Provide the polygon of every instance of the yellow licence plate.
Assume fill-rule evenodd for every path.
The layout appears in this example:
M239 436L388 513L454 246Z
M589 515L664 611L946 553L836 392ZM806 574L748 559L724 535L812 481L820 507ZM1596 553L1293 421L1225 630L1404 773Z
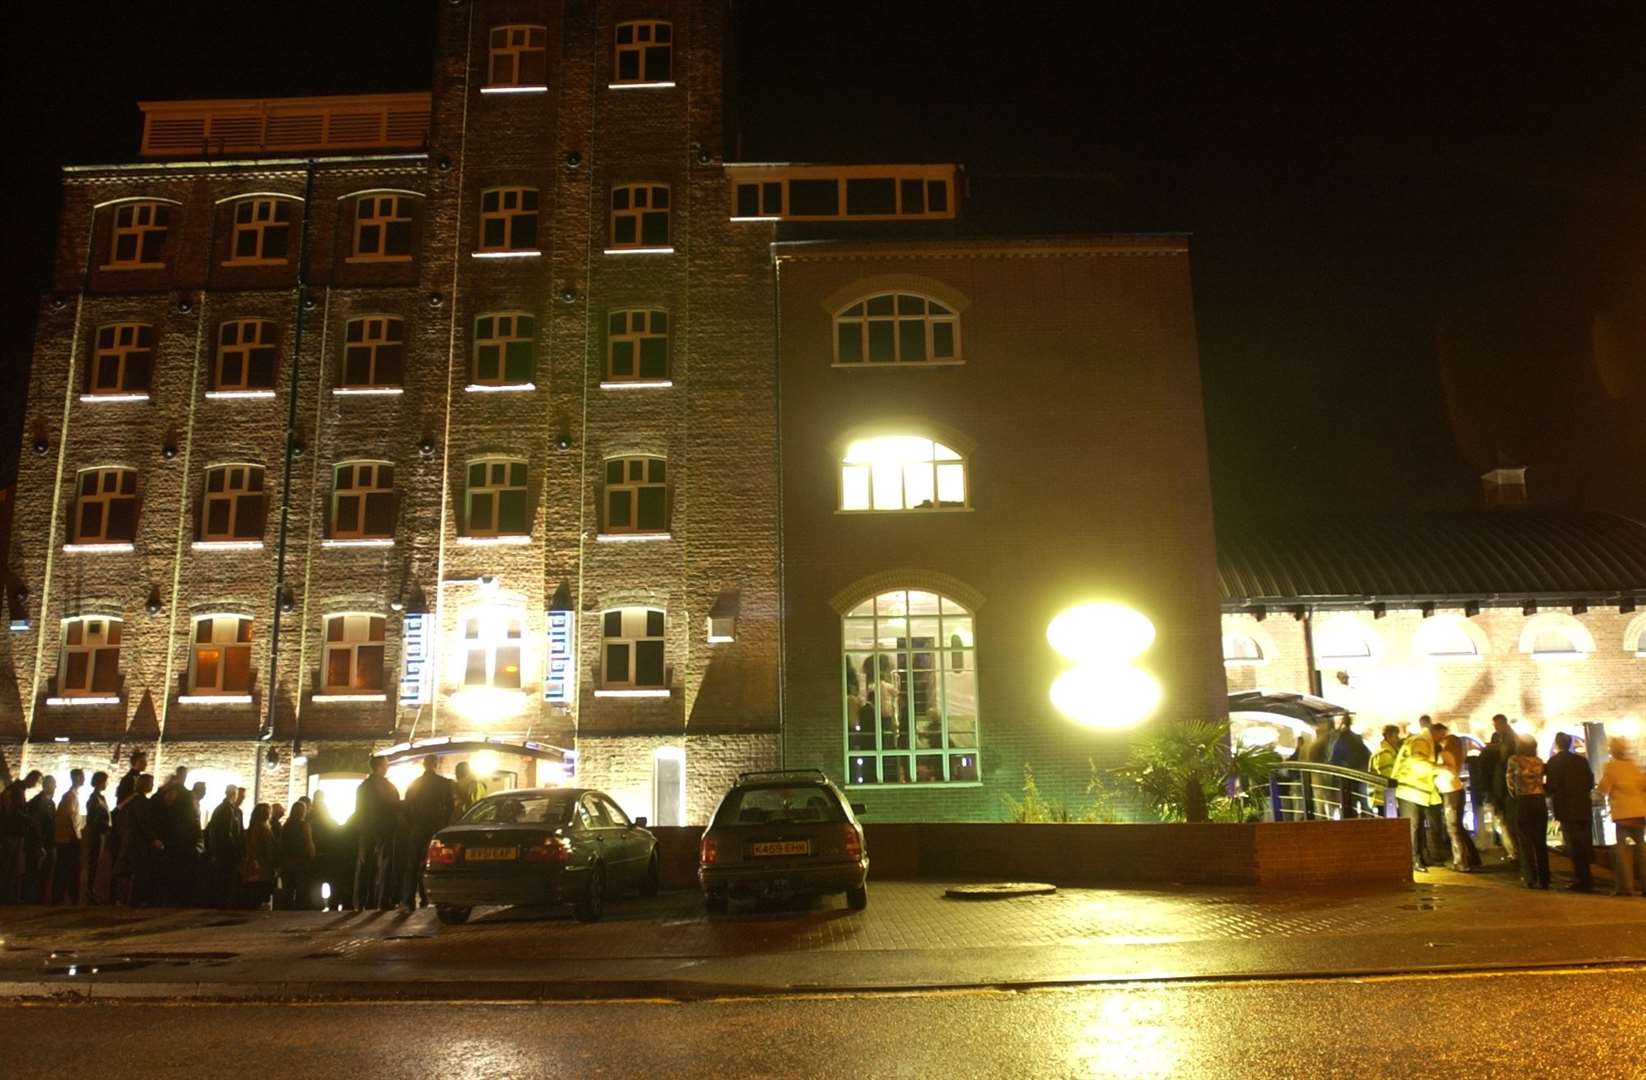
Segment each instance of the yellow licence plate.
M470 847L465 850L465 861L469 862L514 860L517 856L517 847Z
M756 857L765 856L808 855L811 849L810 841L798 841L766 842L756 842L751 845L751 855Z

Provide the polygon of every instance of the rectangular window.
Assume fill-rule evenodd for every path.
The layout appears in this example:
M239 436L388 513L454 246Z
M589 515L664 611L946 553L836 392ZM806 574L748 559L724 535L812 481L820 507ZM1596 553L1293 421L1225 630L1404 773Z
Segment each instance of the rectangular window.
M282 264L287 261L290 249L291 200L274 198L247 198L234 204L231 244L228 260L229 264Z
M608 319L608 355L607 376L610 381L621 382L666 380L669 376L669 329L667 312L659 310L632 309L612 312Z
M489 39L487 88L537 89L546 87L546 28L542 26L512 25L491 28Z
M604 531L611 534L666 532L668 528L666 466L665 459L657 457L634 457L607 460L605 467L606 518Z
M395 194L369 194L356 199L353 252L351 258L356 261L407 261L411 258L412 238L412 223L410 202L406 197Z
M492 188L482 193L481 204L479 251L493 253L516 252L537 252L538 222L538 190L531 188Z
M118 693L119 677L118 673L122 623L119 619L86 617L66 620L63 625L63 635L57 690L59 695L66 697L111 696Z
M276 361L278 328L270 321L254 319L224 321L220 328L217 354L212 374L212 390L225 393L273 389Z
M207 470L201 516L200 539L206 542L261 540L264 533L264 470L259 466L244 464L214 466Z
M936 164L886 165L766 165L733 165L730 209L733 220L801 219L868 220L937 220L953 218L951 192L957 180L956 166Z
M381 462L347 462L336 466L332 507L332 539L381 539L393 537L395 521L395 501L393 485L393 465Z
M504 609L488 609L483 611L465 613L460 620L464 661L463 686L517 690L522 687L522 653L524 618L519 611Z
M621 23L616 26L613 85L641 85L672 84L672 25L667 21L642 20Z
M797 179L789 181L789 215L796 217L834 217L839 215L839 180L831 179Z
M143 324L125 323L101 327L97 332L92 357L88 369L87 393L91 395L147 393L150 388L153 365L153 327Z
M344 354L340 385L349 388L377 388L398 387L403 384L404 350L404 334L402 320L387 316L369 316L350 320L346 325Z
M670 243L670 187L662 184L629 184L615 186L612 191L611 232L611 247L617 249L667 247Z
M531 382L534 371L534 320L532 316L520 313L485 314L476 320L475 331L473 380L476 385L489 386L524 385Z
M190 693L198 694L250 693L252 681L251 658L252 619L231 615L199 617L196 622L189 676Z
M107 268L151 268L164 266L171 208L166 204L155 202L134 202L121 204L113 208L110 255Z
M366 614L333 615L326 620L326 639L323 664L323 693L380 693L384 686L385 619L381 616Z
M665 616L662 610L641 608L625 608L604 612L602 618L602 686L606 689L665 689L667 685L664 648Z
M129 543L134 541L137 515L136 470L124 468L85 469L79 472L72 544Z
M493 459L472 462L468 468L465 502L466 535L471 537L512 536L526 535L528 531L527 496L527 467L524 462Z

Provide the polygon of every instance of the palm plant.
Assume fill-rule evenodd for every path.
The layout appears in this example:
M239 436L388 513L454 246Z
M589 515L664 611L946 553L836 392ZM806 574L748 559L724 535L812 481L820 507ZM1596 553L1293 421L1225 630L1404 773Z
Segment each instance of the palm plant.
M1136 785L1162 820L1195 822L1248 820L1252 813L1248 793L1262 786L1282 760L1271 747L1232 747L1227 725L1220 721L1196 721L1179 724L1168 723L1133 742L1127 763L1116 770L1117 776Z

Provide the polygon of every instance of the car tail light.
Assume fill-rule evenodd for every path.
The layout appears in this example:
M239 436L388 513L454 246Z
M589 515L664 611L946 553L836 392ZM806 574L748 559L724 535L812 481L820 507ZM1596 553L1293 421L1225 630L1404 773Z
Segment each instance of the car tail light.
M718 855L718 847L717 840L712 836L705 834L701 840L700 855L700 861L702 865L711 865L715 863Z
M426 867L445 866L452 866L456 864L459 850L458 846L448 844L436 839L430 842L426 854Z
M842 836L846 855L850 858L855 859L861 858L863 851L862 839L856 828L847 824L843 829Z
M570 843L561 837L550 836L540 844L524 848L521 855L525 862L565 863L571 854Z

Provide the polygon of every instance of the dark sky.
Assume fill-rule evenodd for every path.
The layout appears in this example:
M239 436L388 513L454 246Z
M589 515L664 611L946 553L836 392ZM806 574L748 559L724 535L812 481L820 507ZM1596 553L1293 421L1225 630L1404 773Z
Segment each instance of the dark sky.
M1189 231L1218 514L1477 505L1479 473L1500 458L1529 466L1534 502L1646 512L1646 142L1646 14L1641 5L1355 5L757 2L739 3L733 146L747 160L960 160L971 179L970 228L982 231ZM6 396L20 396L35 295L43 288L56 208L56 166L134 157L138 99L341 92L428 86L433 4L402 0L128 3L33 6L37 36L13 38L2 108L13 138L3 226L12 243L1 281Z

